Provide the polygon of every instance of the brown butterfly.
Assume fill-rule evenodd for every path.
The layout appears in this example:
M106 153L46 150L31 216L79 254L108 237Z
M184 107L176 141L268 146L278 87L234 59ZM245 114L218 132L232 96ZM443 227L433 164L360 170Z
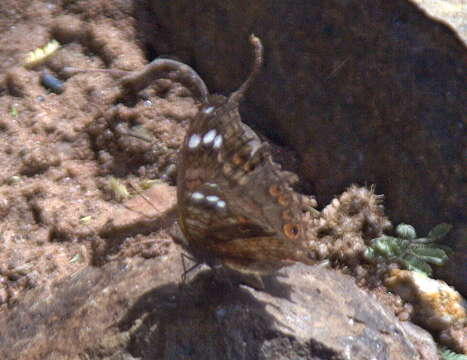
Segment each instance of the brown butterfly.
M191 67L177 61L168 59L156 59L141 70L132 72L105 69L87 70L66 67L65 72L71 74L86 71L108 72L121 77L118 82L125 92L137 92L157 78L170 78L182 82L202 105L197 115L191 122L178 158L177 190L179 225L184 237L181 242L197 261L206 263L212 267L219 266L245 274L265 274L295 262L314 263L315 255L308 245L305 219L311 214L307 211L315 205L314 200L293 191L290 185L298 179L294 174L281 170L279 165L273 162L267 144L262 142L252 129L242 122L239 112L239 104L262 66L263 48L260 40L252 34L250 41L254 48L255 61L247 80L227 98L209 95L205 83Z
M295 262L313 263L314 255L307 246L305 212L314 201L293 191L290 185L297 179L295 175L281 170L279 165L273 162L267 144L262 142L252 129L242 122L239 112L239 103L262 66L263 48L259 39L252 34L250 41L254 48L255 59L251 73L245 82L227 98L216 96L206 97L198 114L191 122L178 158L177 189L179 224L186 239L184 245L196 259L213 267L220 266L246 274L265 274Z

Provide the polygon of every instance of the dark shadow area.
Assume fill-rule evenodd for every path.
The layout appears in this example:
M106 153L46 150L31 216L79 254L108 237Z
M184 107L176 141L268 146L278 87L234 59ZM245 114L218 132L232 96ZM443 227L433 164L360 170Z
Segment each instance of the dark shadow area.
M269 304L260 302L244 286L240 286L234 279L221 279L215 271L207 270L197 274L193 280L180 287L173 284L162 286L143 295L118 324L122 331L127 331L134 326L137 319L143 319L136 331L132 332L128 350L134 356L143 359L218 359L222 358L255 359L261 358L263 339L288 338L285 334L272 330L277 320L266 308ZM265 279L265 293L286 298L290 296L290 287L272 276ZM294 347L301 346L305 351L306 345L295 343ZM291 344L295 341L290 339Z

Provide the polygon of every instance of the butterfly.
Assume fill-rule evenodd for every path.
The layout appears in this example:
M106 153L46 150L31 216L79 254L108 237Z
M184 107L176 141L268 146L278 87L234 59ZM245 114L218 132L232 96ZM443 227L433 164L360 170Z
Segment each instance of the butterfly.
M250 41L253 46L255 59L252 70L245 82L227 98L216 96L206 96L197 115L191 122L178 157L177 172L178 223L185 239L182 243L197 261L206 263L212 267L219 266L245 274L267 274L295 262L314 263L315 257L307 245L306 224L305 220L307 211L314 200L294 191L290 186L296 179L296 175L284 171L272 160L270 149L249 126L242 122L239 112L239 104L262 66L263 58L263 48L260 39L251 34Z
M263 47L259 38L251 34L250 40L254 50L254 60L251 72L241 86L228 97L210 95L204 82L193 68L178 61L164 58L156 59L139 71L127 71L107 69L91 69L65 68L63 72L70 76L80 72L107 72L119 77L117 84L121 86L123 93L137 93L156 79L167 78L181 82L201 104L200 110L191 122L177 159L177 192L178 224L183 236L177 239L199 263L206 263L214 268L221 267L243 274L260 275L273 272L281 267L298 262L314 264L318 256L307 236L307 223L316 213L312 211L316 204L314 199L295 192L290 186L297 180L297 176L280 168L272 159L270 149L249 126L242 122L239 111L240 102L261 68L263 61ZM139 137L135 134L126 133L132 136Z

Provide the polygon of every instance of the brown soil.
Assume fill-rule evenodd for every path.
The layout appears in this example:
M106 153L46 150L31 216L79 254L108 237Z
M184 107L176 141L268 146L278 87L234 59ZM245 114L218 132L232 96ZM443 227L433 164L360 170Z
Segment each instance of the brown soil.
M99 0L81 1L28 1L7 0L0 3L0 70L0 311L14 307L15 301L31 288L48 286L92 263L101 264L116 256L155 256L164 251L159 239L169 239L166 232L154 234L148 229L145 236L132 227L141 227L141 211L132 215L125 211L111 185L110 178L117 178L120 183L144 190L148 179L159 179L173 186L176 152L184 134L188 119L196 113L196 107L185 89L168 81L160 81L152 88L132 97L121 95L114 78L104 73L82 73L67 77L62 70L67 66L87 69L102 68L137 70L148 62L142 49L143 37L136 31L132 2ZM28 53L45 45L54 38L62 44L54 54L36 66L25 66L25 59ZM64 82L65 91L56 95L40 84L40 75L45 70ZM159 195L150 192L147 196L159 196L159 200L172 207L175 200L173 188L158 183ZM127 238L124 243L108 245L106 238L124 238L115 234L120 231L138 236ZM152 144L124 134L130 131L150 137ZM140 199L131 200L136 207L148 206ZM129 186L130 197L136 192Z

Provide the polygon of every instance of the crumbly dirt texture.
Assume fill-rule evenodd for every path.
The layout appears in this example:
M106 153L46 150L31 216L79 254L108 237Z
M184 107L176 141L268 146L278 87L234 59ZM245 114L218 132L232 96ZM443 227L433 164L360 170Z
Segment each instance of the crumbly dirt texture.
M111 180L127 187L131 198L136 194L135 188L142 192L150 185L148 179L161 179L167 184L174 185L175 157L189 119L196 113L197 107L184 88L162 80L135 97L124 97L117 88L115 78L106 73L82 73L67 77L62 73L65 66L88 69L109 68L135 71L148 62L136 33L131 2L95 1L39 1L32 3L21 1L4 1L0 6L1 49L0 56L0 311L13 306L22 293L38 286L48 286L92 263L101 263L119 251L126 256L140 255L147 257L160 255L164 249L149 230L134 237L115 236L123 228L126 235L133 232L128 226L141 226L139 222L130 222L136 215L128 213L124 222L114 215L124 210ZM24 65L28 53L44 46L54 38L61 43L60 49L35 66ZM40 84L40 75L45 70L64 83L65 91L58 96ZM137 198L135 208L144 209L147 216L156 211ZM168 186L165 202L173 207L174 197L173 188ZM150 139L150 143L128 136L125 132L133 132ZM101 238L121 239L111 246ZM157 233L158 239L169 239L169 235Z

